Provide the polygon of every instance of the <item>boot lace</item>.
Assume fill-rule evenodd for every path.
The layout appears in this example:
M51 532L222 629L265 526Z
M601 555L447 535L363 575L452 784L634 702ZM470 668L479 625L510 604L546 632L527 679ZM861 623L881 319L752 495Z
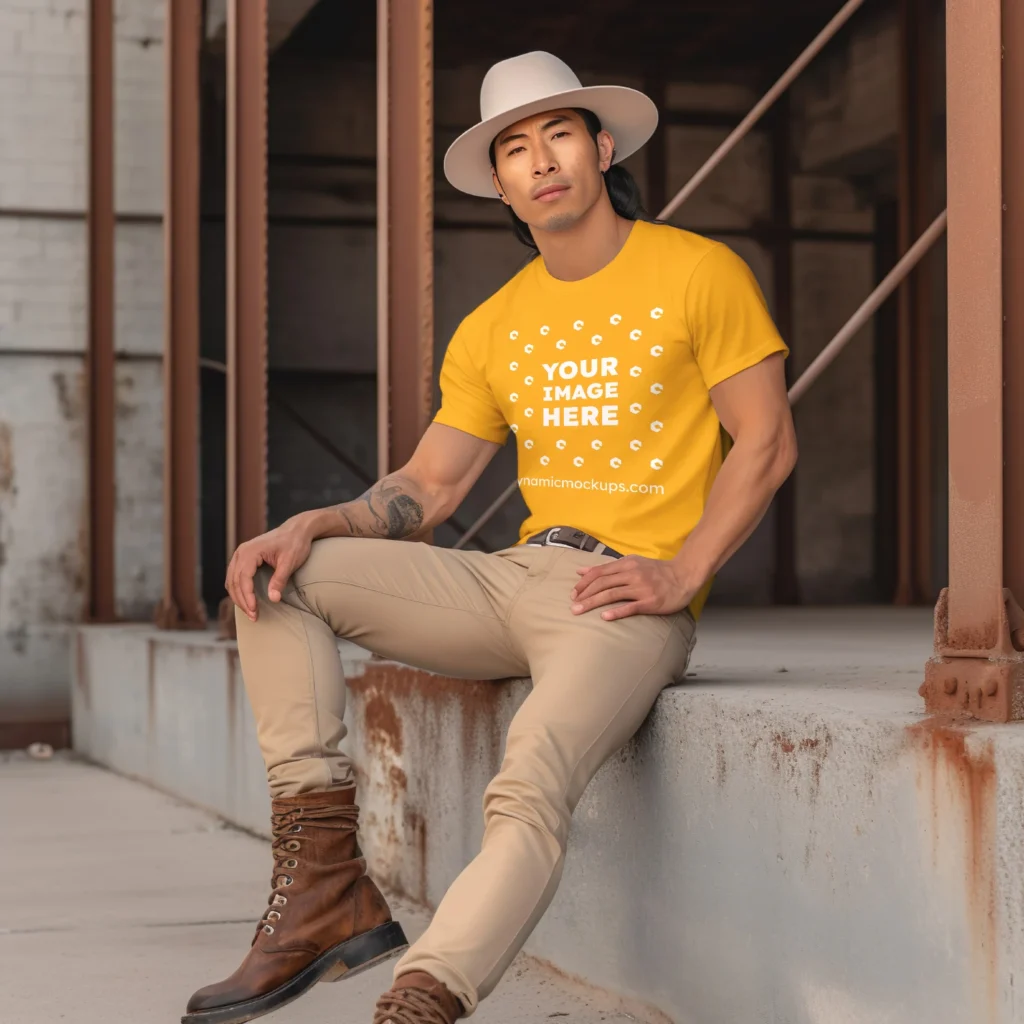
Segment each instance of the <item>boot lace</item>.
M451 1024L450 1020L436 997L424 989L410 987L388 991L380 997L375 1010L373 1024Z
M253 943L261 932L271 936L274 932L289 898L281 891L294 884L294 876L289 873L299 867L302 845L312 837L305 830L311 823L318 828L337 829L347 832L356 832L358 820L358 806L348 805L305 808L298 807L272 813L272 851L274 862L268 906L257 926Z

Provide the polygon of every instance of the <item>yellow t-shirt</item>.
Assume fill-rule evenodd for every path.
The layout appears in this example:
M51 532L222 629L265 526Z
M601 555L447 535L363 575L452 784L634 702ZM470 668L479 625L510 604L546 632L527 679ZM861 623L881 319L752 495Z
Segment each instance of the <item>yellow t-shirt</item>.
M510 428L518 442L519 488L531 513L521 526L520 541L560 524L579 528L618 551L662 559L673 559L701 516L722 457L719 421L708 394L712 387L770 355L787 350L772 321L761 292L747 265L725 245L667 225L636 221L621 251L607 266L585 279L569 282L554 279L538 257L461 323L447 350L440 377L443 402L434 420L496 443L505 443ZM690 606L697 615L706 598L707 587Z

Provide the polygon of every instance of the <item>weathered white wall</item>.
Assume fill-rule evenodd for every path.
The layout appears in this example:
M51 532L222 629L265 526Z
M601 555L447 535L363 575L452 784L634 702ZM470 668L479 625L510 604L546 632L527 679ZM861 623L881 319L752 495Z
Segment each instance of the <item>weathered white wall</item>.
M0 0L0 56L4 101L0 108L0 445L4 469L0 485L0 721L47 721L67 718L67 646L63 626L84 614L86 501L83 355L86 343L86 238L84 218L87 165L86 0ZM117 594L120 615L148 616L159 593L162 459L160 353L162 338L162 237L159 223L119 224L116 231L116 347L122 359L117 368ZM115 13L115 124L116 210L157 215L162 210L163 122L163 3L156 0L118 0Z

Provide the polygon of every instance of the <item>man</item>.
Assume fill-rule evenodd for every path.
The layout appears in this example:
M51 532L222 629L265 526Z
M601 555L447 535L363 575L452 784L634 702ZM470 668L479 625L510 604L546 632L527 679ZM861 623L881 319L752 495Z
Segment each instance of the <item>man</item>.
M794 464L796 450L782 367L785 350L748 268L725 246L669 226L640 221L635 184L615 162L640 148L654 130L658 115L649 98L621 87L582 88L569 68L548 53L532 53L497 64L483 80L482 121L451 146L444 167L453 185L476 196L497 196L510 208L517 234L540 254L459 326L441 368L442 406L409 463L353 502L300 515L235 551L225 584L237 606L239 652L273 794L274 872L270 902L247 957L232 977L193 995L185 1021L246 1021L293 999L319 980L336 980L397 953L406 943L357 848L353 765L338 749L346 694L335 639L344 636L385 657L448 675L476 678L532 677L534 687L510 725L502 768L486 790L482 850L452 885L425 934L396 965L394 987L378 1003L375 1024L447 1024L473 1011L499 980L552 898L559 879L572 811L600 764L636 732L664 686L683 677L712 576L751 533ZM521 491L530 509L518 546L490 555L401 542L445 521L457 508L511 430L517 437ZM723 463L720 426L734 441Z

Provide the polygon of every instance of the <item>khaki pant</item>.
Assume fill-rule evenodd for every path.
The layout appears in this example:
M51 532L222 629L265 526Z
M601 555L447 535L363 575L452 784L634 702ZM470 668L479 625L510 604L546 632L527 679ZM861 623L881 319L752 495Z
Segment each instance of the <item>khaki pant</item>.
M533 689L510 724L502 767L484 794L485 829L481 851L450 887L426 933L399 962L395 975L422 969L446 984L470 1012L493 989L550 902L560 879L572 811L600 765L635 733L665 685L682 678L696 636L689 612L663 617L637 615L608 623L597 610L576 617L571 613L569 593L578 579L575 569L609 560L567 548L522 546L491 554L443 549L417 543L345 538L317 540L306 563L295 573L279 605L267 601L268 570L257 574L258 622L236 614L241 662L274 797L354 784L351 761L339 752L346 688L334 636L345 637L382 656L442 674L480 680L532 675Z

